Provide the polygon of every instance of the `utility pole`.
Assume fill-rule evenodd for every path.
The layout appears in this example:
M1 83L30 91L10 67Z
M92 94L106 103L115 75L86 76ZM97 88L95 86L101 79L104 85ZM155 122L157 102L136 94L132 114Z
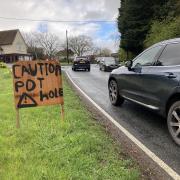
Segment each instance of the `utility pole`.
M67 52L66 50L67 56L67 60L69 65L69 53L68 40L68 31L66 29L66 39L67 47L66 48Z

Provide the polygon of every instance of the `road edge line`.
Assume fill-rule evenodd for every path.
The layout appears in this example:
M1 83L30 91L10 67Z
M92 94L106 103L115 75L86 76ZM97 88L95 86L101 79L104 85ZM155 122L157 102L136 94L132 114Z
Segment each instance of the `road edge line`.
M91 102L94 106L110 120L118 129L122 132L135 144L151 159L157 164L170 176L174 179L176 180L180 180L180 175L177 173L169 166L162 160L157 156L143 144L127 130L122 126L112 117L103 109L87 95L79 86L75 84L75 83L70 76L66 70L65 71L65 72L67 76L72 83L76 88L78 90Z

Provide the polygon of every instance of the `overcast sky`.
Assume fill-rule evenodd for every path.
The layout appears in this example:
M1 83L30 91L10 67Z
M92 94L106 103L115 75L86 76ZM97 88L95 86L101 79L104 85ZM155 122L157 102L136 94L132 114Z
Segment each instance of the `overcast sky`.
M120 6L120 0L0 0L0 17L26 18L31 19L38 19L42 20L44 19L55 20L116 20L118 15L118 9ZM73 35L84 34L92 37L96 45L102 48L106 47L111 49L115 52L118 48L117 40L119 35L117 28L117 24L112 22L104 23L93 23L95 22L87 23L48 23L40 21L38 22L20 21L6 20L0 19L0 30L13 29L19 29L26 32L33 31L38 31L55 33L58 36L63 40L65 37L65 32L67 28L69 35Z

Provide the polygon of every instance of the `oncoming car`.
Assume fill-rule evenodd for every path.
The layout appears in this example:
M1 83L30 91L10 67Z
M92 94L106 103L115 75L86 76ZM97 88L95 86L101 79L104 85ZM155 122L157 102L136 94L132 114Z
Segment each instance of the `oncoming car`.
M129 100L144 106L157 112L167 118L167 123L169 132L173 140L180 146L180 38L176 39L173 39L161 42L154 45L147 49L139 55L133 60L127 62L126 65L119 68L113 71L112 72L109 77L108 87L109 89L109 96L110 100L113 105L119 105L123 104L124 100Z
M90 71L90 60L86 57L75 57L75 58L73 62L72 69L73 71L80 70L86 70Z
M111 57L102 57L100 61L99 62L99 69L102 71L111 71L119 67L119 66L115 60L115 58Z

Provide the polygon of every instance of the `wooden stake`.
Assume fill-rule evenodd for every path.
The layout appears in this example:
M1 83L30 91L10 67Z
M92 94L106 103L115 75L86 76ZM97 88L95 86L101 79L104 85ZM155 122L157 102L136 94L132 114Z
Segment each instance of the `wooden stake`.
M61 118L64 123L64 105L61 105Z
M19 110L20 109L16 108L16 128L18 128L19 130L20 126L19 115Z

